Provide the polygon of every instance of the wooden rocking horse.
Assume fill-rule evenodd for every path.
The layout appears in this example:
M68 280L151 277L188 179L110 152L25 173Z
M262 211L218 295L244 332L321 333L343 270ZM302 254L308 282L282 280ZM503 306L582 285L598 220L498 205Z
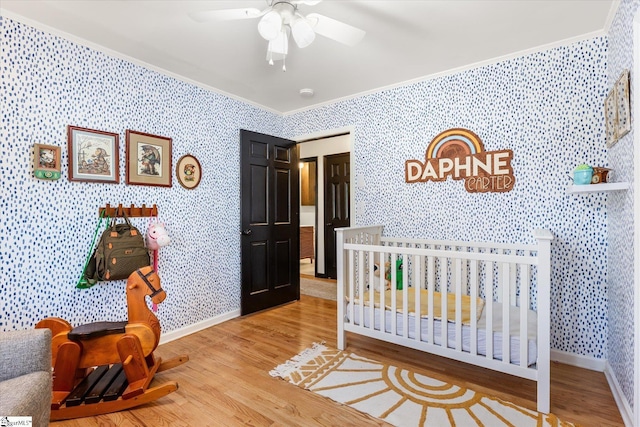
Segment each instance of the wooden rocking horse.
M52 332L52 350L53 386L51 420L57 420L97 415L131 408L155 400L177 390L177 382L169 382L155 388L148 388L155 373L175 367L187 361L188 355L179 356L163 363L152 354L160 340L160 324L157 318L147 306L145 298L148 294L154 304L160 304L167 297L160 285L160 279L153 267L149 266L134 271L127 280L126 289L128 312L128 322L97 322L83 325L73 328L66 320L55 317L44 318L35 328L49 328Z

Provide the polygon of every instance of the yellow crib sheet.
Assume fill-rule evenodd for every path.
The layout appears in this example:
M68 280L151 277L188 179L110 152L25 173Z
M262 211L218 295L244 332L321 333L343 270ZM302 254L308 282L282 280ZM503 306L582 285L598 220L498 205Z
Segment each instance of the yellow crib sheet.
M396 292L396 312L403 312L404 295L403 290L386 290L384 298L385 308L390 310L392 309L391 302L392 292ZM461 299L462 307L462 323L469 325L471 318L471 297L467 295L462 295ZM454 322L456 314L456 294L447 293L447 320ZM420 316L424 318L429 317L428 304L428 290L420 289ZM434 319L442 319L442 304L441 292L434 292L434 302L433 306L434 314ZM415 290L409 287L408 292L408 306L409 314L415 314ZM476 320L480 317L485 304L484 300L480 298L476 298L477 306L477 316ZM380 293L374 290L374 306L379 309L380 297ZM370 295L368 291L364 293L364 305L369 305ZM358 298L355 298L355 303L359 303Z

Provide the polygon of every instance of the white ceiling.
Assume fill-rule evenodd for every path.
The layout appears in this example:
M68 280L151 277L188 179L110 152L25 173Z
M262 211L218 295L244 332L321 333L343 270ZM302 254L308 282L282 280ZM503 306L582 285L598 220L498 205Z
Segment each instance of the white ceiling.
M461 70L539 50L605 34L618 3L614 0L497 0L353 1L325 0L316 6L300 5L299 10L304 14L315 12L363 29L367 34L357 46L349 47L320 36L307 48L300 49L292 43L286 61L287 71L283 72L279 61L272 67L265 60L267 44L257 32L258 19L204 23L196 23L188 13L205 10L250 7L265 9L266 0L137 1L69 0L0 0L0 10L2 15L177 77L279 113L289 113L386 87ZM311 99L298 95L301 88L312 88L316 93Z

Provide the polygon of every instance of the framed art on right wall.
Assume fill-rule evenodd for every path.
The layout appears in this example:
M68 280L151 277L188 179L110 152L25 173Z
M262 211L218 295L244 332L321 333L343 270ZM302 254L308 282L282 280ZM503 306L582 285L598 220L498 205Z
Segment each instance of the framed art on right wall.
M631 128L630 103L630 74L628 69L622 72L622 74L616 82L614 87L615 93L617 112L616 134L618 139L627 134Z

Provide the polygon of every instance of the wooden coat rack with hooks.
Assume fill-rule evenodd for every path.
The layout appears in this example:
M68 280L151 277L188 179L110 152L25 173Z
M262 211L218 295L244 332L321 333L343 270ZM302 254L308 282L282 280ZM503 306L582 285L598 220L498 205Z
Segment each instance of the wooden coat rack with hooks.
M158 215L158 210L156 204L153 204L152 207L148 207L143 203L141 207L137 207L132 204L130 207L125 207L121 204L118 204L118 207L109 205L111 204L106 204L106 206L100 208L98 213L100 216L104 212L104 217L122 217L124 212L129 218L136 217L150 217Z

